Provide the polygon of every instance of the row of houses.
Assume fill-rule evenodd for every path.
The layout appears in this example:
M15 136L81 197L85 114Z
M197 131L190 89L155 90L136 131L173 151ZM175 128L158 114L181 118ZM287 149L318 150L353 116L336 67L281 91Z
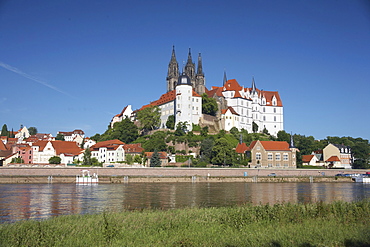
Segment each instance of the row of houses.
M340 144L333 144L329 143L323 150L318 150L313 152L309 155L302 155L302 161L303 165L318 166L322 166L328 168L338 168L351 169L353 164L353 157L352 152L350 147Z

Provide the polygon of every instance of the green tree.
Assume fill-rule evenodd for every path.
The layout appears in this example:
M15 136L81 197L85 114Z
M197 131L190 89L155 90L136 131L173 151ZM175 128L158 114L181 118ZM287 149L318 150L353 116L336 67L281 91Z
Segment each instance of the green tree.
M213 138L206 138L204 139L203 139L200 145L200 161L203 162L210 163L212 156L212 150L214 145L214 141Z
M234 159L235 153L233 149L234 147L224 138L220 138L215 141L212 151L212 163L218 165L232 165Z
M259 128L257 124L253 121L252 124L252 129L253 133L257 133L258 132L258 128Z
M208 126L206 126L202 128L200 132L200 135L203 137L207 137L208 135Z
M9 136L9 132L6 124L5 123L2 127L1 134L3 136L7 136L8 137Z
M11 163L15 163L20 164L24 163L24 160L20 157L15 157L17 158L12 158Z
M159 167L161 166L161 162L159 154L157 150L155 150L150 160L150 167Z
M289 143L290 141L290 134L289 134L283 130L280 130L277 134L277 141L285 141Z
M49 164L60 164L61 162L61 158L58 156L54 156L50 158L49 159Z
M96 157L92 157L94 158L91 158L91 166L102 166L102 163L104 162L99 162L97 158Z
M36 135L38 132L37 128L35 127L29 127L28 130L30 135Z
M142 164L142 157L139 155L135 155L134 158L134 163Z
M112 129L109 125L107 130L104 134L100 136L99 140L101 141L112 140L117 139L125 143L130 143L134 141L138 138L139 134L138 131L138 127L128 118L126 118L122 120L122 121L114 123L113 127Z
M128 154L125 155L125 160L126 164L130 164L129 165L133 164L134 161L133 156L134 155Z
M176 127L176 131L174 133L175 136L184 136L186 134L187 130L187 122L179 122Z
M168 129L172 129L173 130L175 126L175 117L174 115L170 115L167 120L166 122L166 126Z
M88 149L85 149L84 154L82 165L87 166L91 166L92 164L91 152L90 148L86 148Z
M153 152L155 150L162 151L166 151L167 149L167 145L165 141L166 139L166 132L160 131L156 131L156 132L149 136L145 136L145 139L138 140L136 140L141 142L143 147L145 151L149 152Z
M55 138L55 140L59 140L64 141L65 139L64 140L64 135L60 133L59 132Z
M101 135L97 133L96 134L90 137L90 139L94 140L96 142L100 141L101 137Z
M218 106L216 101L214 98L208 97L209 96L205 93L203 94L202 95L202 113L205 114L211 115L215 117L218 110Z
M141 127L144 131L148 131L153 130L159 127L160 123L160 110L158 106L151 106L146 108L145 108L137 113L137 119L139 120Z

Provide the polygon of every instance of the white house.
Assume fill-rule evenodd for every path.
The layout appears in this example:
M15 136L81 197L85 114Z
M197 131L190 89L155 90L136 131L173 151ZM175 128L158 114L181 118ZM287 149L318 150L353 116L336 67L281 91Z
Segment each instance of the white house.
M96 158L99 162L108 163L113 163L120 162L125 160L125 155L124 144L123 142L116 139L114 140L110 140L96 143L96 144L90 147L91 152L91 156L92 158Z
M74 159L80 157L84 150L78 146L76 142L60 141L40 141L33 143L32 147L33 155L33 163L38 164L48 164L51 157L56 156L61 157L61 163L64 164L72 163Z

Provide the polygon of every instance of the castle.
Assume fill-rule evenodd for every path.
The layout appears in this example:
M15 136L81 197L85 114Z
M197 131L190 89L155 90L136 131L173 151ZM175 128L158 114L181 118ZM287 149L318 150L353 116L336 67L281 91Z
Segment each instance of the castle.
M121 113L114 116L111 122L112 127L115 122L120 121L125 117L135 118L135 112L139 111L150 106L158 106L161 113L161 118L160 128L166 128L167 119L171 115L175 115L175 127L179 122L187 123L188 130L192 130L192 124L209 125L213 125L215 129L223 129L227 131L234 127L240 130L244 129L251 133L256 128L260 132L265 129L271 134L276 136L279 130L283 130L283 106L282 101L277 91L265 91L257 89L254 77L250 88L242 86L234 79L227 80L225 71L222 87L214 86L208 90L205 85L205 78L202 65L202 58L199 52L197 68L192 59L191 50L189 49L187 62L180 74L179 67L175 53L175 48L173 47L166 80L167 92L159 97L159 99L148 104L135 111L132 110L130 105L126 106ZM219 109L215 117L202 114L202 99L201 95L205 93L216 100Z

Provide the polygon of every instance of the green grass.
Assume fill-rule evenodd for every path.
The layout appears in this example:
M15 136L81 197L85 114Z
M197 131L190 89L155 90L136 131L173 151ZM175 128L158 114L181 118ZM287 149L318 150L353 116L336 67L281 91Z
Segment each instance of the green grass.
M237 207L207 208L189 208L163 211L159 210L126 211L118 213L104 213L96 215L81 215L61 216L42 221L25 221L0 225L0 246L7 246L370 246L370 220L370 200L350 203L345 202L301 204L290 204L262 205L258 206L248 205Z

